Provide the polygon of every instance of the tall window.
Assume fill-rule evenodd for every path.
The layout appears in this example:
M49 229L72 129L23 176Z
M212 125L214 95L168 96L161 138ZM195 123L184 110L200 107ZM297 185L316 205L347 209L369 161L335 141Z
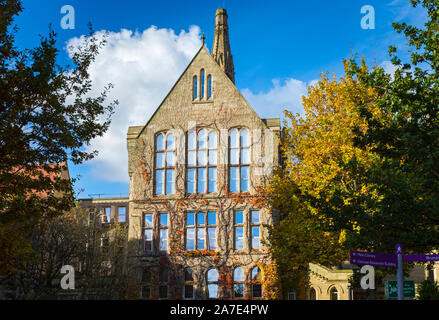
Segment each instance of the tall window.
M217 176L217 147L218 143L217 138L217 133L212 130L203 129L198 131L198 133L192 132L188 133L188 152L187 175L187 191L189 194L198 193L207 193L216 192Z
M151 286L152 276L151 267L147 267L143 270L142 277L141 297L143 299L147 299L151 298Z
M168 214L160 214L160 226L159 230L160 234L160 243L159 245L160 251L167 251L168 247Z
M262 279L262 275L261 271L259 267L254 267L251 271L251 282L252 298L262 298L262 283L261 285Z
M197 99L198 95L198 85L197 76L194 76L193 79L193 100Z
M159 297L160 299L164 299L168 298L168 285L169 271L167 267L163 266L161 266L159 272Z
M243 211L235 211L234 214L234 236L235 250L239 250L244 249L244 226Z
M234 271L233 278L233 283L234 281L233 288L233 296L236 298L243 298L244 296L244 282L245 280L244 273L241 267L237 267Z
M105 207L104 210L104 214L105 214L104 218L104 222L109 223L111 222L111 207Z
M330 300L338 300L338 291L334 286L330 291Z
M259 249L260 247L260 216L259 211L255 210L254 210L250 212L250 217L251 227L250 232L251 230L251 248L254 249Z
M248 129L232 129L229 134L229 181L230 179L229 186L230 192L244 192L249 191L249 179L250 157L250 139Z
M144 251L147 252L152 252L153 250L153 215L151 214L144 214L144 236L143 234L144 240Z
M165 135L164 133L161 133L156 136L155 153L155 194L159 195L164 194L173 194L175 187L175 147L175 138L173 134L169 133Z
M201 71L200 81L201 81L201 93L200 95L202 100L205 96L205 72L203 68Z
M187 299L193 299L194 297L194 287L193 272L191 268L186 268L184 272L185 272L184 278L185 282L184 289L184 298Z
M196 213L194 212L188 212L186 215L186 250L205 250L203 249L216 250L216 212L207 212L209 213L201 212Z
M208 89L207 97L210 98L212 97L212 77L210 74L207 79L207 83Z
M207 280L208 294L208 298L212 299L216 299L218 296L218 273L216 269L209 269L207 273Z
M309 294L309 300L317 300L317 296L316 291L314 288L311 288Z

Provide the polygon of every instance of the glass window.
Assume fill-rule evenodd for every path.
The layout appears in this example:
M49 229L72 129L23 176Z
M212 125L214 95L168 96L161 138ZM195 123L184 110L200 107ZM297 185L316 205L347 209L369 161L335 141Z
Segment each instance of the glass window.
M160 238L159 247L160 251L167 251L168 247L168 214L160 214Z
M208 98L211 98L212 96L212 77L210 74L208 77L207 83L208 81Z
M151 214L144 214L144 231L143 235L144 245L144 251L147 252L152 252L153 250L153 215Z
M338 300L338 292L336 288L334 286L330 291L330 300Z
M247 129L232 129L229 133L229 192L249 192L250 156L250 137Z
M207 273L207 278L208 294L208 298L212 299L216 299L218 296L218 273L216 269L210 269Z
M194 291L193 284L194 286L193 279L193 272L191 268L186 268L184 272L185 276L184 277L185 282L184 289L184 298L187 299L193 299L194 297Z
M207 193L216 192L217 176L217 159L218 155L217 150L217 135L215 131L206 129L202 129L197 132L199 133L192 132L188 133L188 149L187 172L187 193L191 194L196 193Z
M197 99L198 95L198 83L197 83L198 81L197 76L194 76L193 81L193 98L194 100Z
M243 298L244 296L244 273L241 267L237 267L234 271L233 279L234 283L233 290L233 296L236 298Z
M104 210L105 215L104 219L105 221L103 222L110 223L111 221L111 207L105 207Z
M118 221L121 222L126 222L126 207L118 207Z
M205 72L203 68L201 71L201 98L204 98L205 96Z
M175 191L175 173L176 157L175 150L176 146L175 141L175 136L171 133L165 134L161 133L156 136L155 157L155 194L159 195L168 194L173 194Z
M255 210L254 210L250 212L251 217L250 221L251 225L251 230L250 228L251 234L251 248L254 249L260 249L260 216L259 211Z
M259 267L254 267L251 271L251 280L252 294L252 298L262 298L262 283L261 285L262 279L262 275L261 271Z
M207 249L212 250L216 250L216 212L208 212L207 214L204 212L200 212L196 213L192 212L188 212L186 215L186 250L202 250Z

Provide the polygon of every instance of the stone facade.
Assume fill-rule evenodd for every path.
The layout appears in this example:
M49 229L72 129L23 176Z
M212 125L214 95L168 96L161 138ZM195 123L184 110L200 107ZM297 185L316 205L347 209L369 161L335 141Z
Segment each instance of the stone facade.
M143 279L143 296L147 298L183 298L204 299L209 297L207 272L215 269L218 275L211 278L210 288L217 286L217 298L232 298L240 296L232 288L245 288L241 298L260 297L260 292L252 292L253 284L261 284L265 270L270 267L271 261L262 241L268 237L263 224L272 224L276 217L271 211L258 205L256 195L257 187L264 184L273 167L279 163L278 136L280 132L280 119L261 119L238 91L225 69L216 62L203 43L201 48L145 126L129 128L127 136L130 185L129 208L129 239L139 243L139 258L148 274ZM216 191L190 194L187 189L188 135L191 131L197 135L203 129L214 131L217 149L215 162L216 174ZM232 129L247 130L250 140L250 154L248 192L230 192L229 135ZM157 137L160 133L175 136L173 183L174 193L157 195L156 159ZM215 250L210 250L204 242L200 250L187 249L187 212L200 213L214 212L216 217L215 224ZM259 212L259 248L252 248L251 229L251 211ZM243 213L243 221L238 223L243 229L243 249L235 249L236 233L234 216L237 211ZM145 252L145 228L152 216L152 224L148 227L153 230L152 243ZM215 35L215 41L222 44L223 50L231 49L223 33ZM258 266L263 276L255 275L252 281L251 271ZM167 224L164 228L160 220L162 214L167 214ZM161 242L162 233L167 233L165 251ZM185 270L192 271L192 276L185 280ZM237 268L241 268L234 279L234 273ZM215 288L209 296L215 298ZM227 14L223 10L216 13ZM267 296L268 292L263 292L263 296ZM228 20L216 19L223 22Z

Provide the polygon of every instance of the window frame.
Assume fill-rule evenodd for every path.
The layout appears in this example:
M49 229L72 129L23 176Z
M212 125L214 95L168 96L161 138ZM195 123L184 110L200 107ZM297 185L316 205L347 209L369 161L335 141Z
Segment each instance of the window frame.
M154 232L155 228L154 229L155 219L155 214L146 212L143 212L143 218L142 231L143 249L143 253L146 254L151 254L155 252L154 236ZM146 250L145 230L151 230L151 248L150 250ZM150 215L151 217L151 226L146 226L146 215Z
M207 270L205 275L206 277L206 285L207 295L207 299L212 300L218 299L219 297L219 274L217 269L213 267ZM209 285L215 285L217 290L216 289L217 293L216 297L210 297L209 294ZM217 279L214 281L209 281L209 277L208 275L210 270L215 270Z
M245 272L242 266L236 266L233 270L233 275L232 280L233 278L233 282L232 291L233 289L232 295L234 299L244 299L246 294L246 285ZM241 269L243 277L243 279L238 281L238 280L235 279L235 273L237 269ZM242 286L242 296L239 296L241 297L235 295L235 286L238 285Z
M261 221L261 211L259 210L251 210L253 209L249 210L249 231L250 235L249 240L249 246L250 250L260 250L261 248L261 238L262 240L261 231L262 224ZM256 228L257 226L259 235L258 238L258 248L254 248L253 245L253 230L254 226ZM254 212L258 212L258 221L257 223L253 222L253 217L252 213Z
M219 135L217 130L210 128L199 128L195 130L188 131L186 135L186 177L185 182L186 190L186 194L190 195L195 194L210 194L218 192L218 170L219 148ZM199 192L199 169L205 169L206 173L205 174L205 187L203 192ZM189 170L195 170L194 187L194 192L189 192ZM204 130L206 131L206 145L203 149L199 147L199 133ZM210 178L209 169L215 169L215 189L211 191L209 186ZM206 152L206 164L203 165L199 164L198 157L200 151L202 152ZM215 148L211 148L209 145L210 140L210 135L213 131L215 134ZM195 144L195 148L189 147L189 135L194 133ZM189 164L189 152L195 152L195 164ZM211 152L216 152L215 164L210 164L209 160Z
M234 250L245 250L245 214L244 210L234 210L233 213L233 240L234 244L233 246ZM238 240L236 234L237 236L237 232L236 232L238 228L242 228L242 248L238 248L237 246L237 242ZM236 214L237 212L241 212L242 214L242 221L241 223L237 223L236 220Z
M231 193L235 193L250 192L251 163L251 154L252 156L251 147L251 138L250 130L246 127L235 127L229 129L228 134L228 191ZM238 183L237 187L237 191L231 191L232 181L231 176L232 168L237 168ZM248 168L247 186L247 190L242 190L242 168ZM241 134L245 129L248 134L248 146L241 146ZM231 133L236 130L238 133L238 146L232 146L231 141ZM248 163L242 163L241 155L243 149L248 149L248 155L249 159ZM232 163L232 150L238 150L238 159L237 163Z
M158 217L159 235L159 241L158 250L160 253L164 253L168 252L169 248L169 213L166 213L162 212L158 214L159 218ZM161 246L162 240L162 236L161 231L164 230L166 231L166 250L162 250ZM162 215L166 215L166 225L162 225L162 218L161 220Z
M216 236L217 228L217 211L186 211L185 214L185 250L188 251L211 250L217 251L217 234ZM199 250L198 245L198 229L204 229L205 234L204 241L204 248ZM188 249L188 229L194 230L194 249ZM210 244L209 229L215 228L215 249L210 248ZM187 220L189 212L194 214L194 225L188 227ZM215 224L209 224L209 213L215 213ZM198 214L204 214L204 225L198 225Z
M262 283L263 281L263 274L262 270L259 266L255 265L257 266L252 267L249 272L251 296L252 299L263 299L264 292ZM254 286L256 285L260 286L260 290L261 294L259 297L255 297L254 294ZM253 272L255 269L259 269L260 275L260 279L253 279Z
M176 182L177 158L177 139L176 134L170 131L162 131L155 134L154 141L154 178L153 192L154 196L165 196L175 194ZM163 171L163 192L159 194L157 191L157 171L159 170ZM168 194L167 185L167 175L168 171L173 171L173 192ZM174 141L174 148L169 150L168 151L167 139L169 135L173 135ZM164 135L164 149L158 149L158 145L157 140L160 135ZM174 164L171 166L168 165L167 160L167 153L174 153ZM157 154L162 152L163 156L163 167L159 167L157 163Z
M183 299L186 300L194 300L195 298L195 292L194 285L195 283L193 273L193 269L189 267L188 267L183 270L184 274L183 276L184 276L183 295ZM187 296L186 298L186 288L187 286L191 286L192 288L192 297L188 298ZM189 268L191 271L191 276L192 280L187 280L186 277L186 273Z

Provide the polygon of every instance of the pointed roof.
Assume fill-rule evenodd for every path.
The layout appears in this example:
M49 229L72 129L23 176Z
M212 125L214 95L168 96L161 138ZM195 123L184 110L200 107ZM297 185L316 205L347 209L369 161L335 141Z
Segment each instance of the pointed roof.
M222 69L232 81L234 84L235 80L235 74L234 70L233 57L231 53L229 38L228 27L228 21L227 10L221 8L216 11L215 25L214 38L212 50L212 55L214 59L219 65Z

